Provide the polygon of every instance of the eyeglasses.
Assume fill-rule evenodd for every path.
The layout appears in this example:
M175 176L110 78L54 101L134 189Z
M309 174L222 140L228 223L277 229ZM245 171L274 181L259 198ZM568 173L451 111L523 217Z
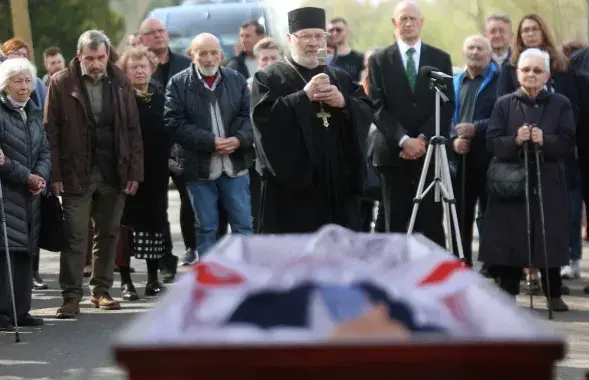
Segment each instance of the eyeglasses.
M339 27L333 27L335 28L331 28L327 31L330 33L341 33L343 30L343 28Z
M292 35L301 40L306 41L304 42L309 42L313 39L320 41L322 41L326 39L328 35L327 33L323 32L324 33L308 34L300 34L293 33Z
M527 67L519 68L519 70L523 73L527 74L531 72L532 72L537 75L539 75L545 72L545 70L540 69L542 68L534 67L535 68Z

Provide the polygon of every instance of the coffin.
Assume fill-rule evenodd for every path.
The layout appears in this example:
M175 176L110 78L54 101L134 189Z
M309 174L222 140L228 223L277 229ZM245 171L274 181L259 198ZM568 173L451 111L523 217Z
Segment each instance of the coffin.
M114 344L115 360L126 370L130 380L231 379L335 379L343 377L374 379L474 379L552 379L555 363L565 357L565 340L530 312L515 305L511 299L479 275L459 265L453 256L421 236L359 234L334 226L328 226L313 235L247 236L227 236L203 261L182 277L154 308L138 317L122 329ZM357 306L348 289L365 289L357 284L374 288L386 301L377 301L385 310L386 323L401 327L404 332L398 336L376 328L367 335L359 330L348 330L353 335L333 336L351 321L361 321L377 304L376 298L367 296L368 310ZM320 295L333 293L334 285L344 309ZM302 288L307 289L308 304L299 304L301 297L293 298ZM421 328L434 325L434 331Z

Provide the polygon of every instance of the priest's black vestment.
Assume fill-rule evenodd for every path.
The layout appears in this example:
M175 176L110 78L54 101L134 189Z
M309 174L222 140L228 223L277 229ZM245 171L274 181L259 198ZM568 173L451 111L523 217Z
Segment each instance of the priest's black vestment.
M366 137L374 115L373 105L361 87L345 72L337 68L320 66L314 69L309 69L295 63L290 57L287 61L279 61L256 73L252 85L252 118L256 140L257 158L263 161L262 197L258 214L260 233L297 233L314 232L323 225L333 223L355 230L360 230L359 198L364 189L366 174ZM324 120L317 115L322 112L320 103L310 101L303 89L312 77L324 71L330 78L330 83L337 86L345 100L345 108L335 108L323 103L323 110L330 115L328 128L324 126Z

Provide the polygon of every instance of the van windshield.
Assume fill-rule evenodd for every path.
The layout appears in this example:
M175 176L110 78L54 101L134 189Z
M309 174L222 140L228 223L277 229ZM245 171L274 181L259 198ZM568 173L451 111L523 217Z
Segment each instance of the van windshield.
M196 32L188 36L170 35L170 49L174 52L183 55L185 55L188 48L193 38L201 32ZM234 48L238 41L238 32L222 34L217 34L213 32L219 39L221 42L221 46L226 59L231 59L234 55Z

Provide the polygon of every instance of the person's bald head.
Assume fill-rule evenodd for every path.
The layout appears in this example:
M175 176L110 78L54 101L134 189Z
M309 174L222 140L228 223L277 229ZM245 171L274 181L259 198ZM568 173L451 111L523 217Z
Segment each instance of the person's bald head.
M190 51L193 58L193 62L200 73L206 76L212 76L217 73L221 60L223 57L220 40L212 34L208 33L201 33L193 39L190 45Z
M419 39L424 20L419 7L414 1L405 0L398 3L394 10L392 20L395 30L396 37L411 45L415 44Z
M486 68L490 63L492 55L492 49L490 41L482 35L471 35L466 38L463 45L463 53L467 62L467 68L477 71Z
M148 47L152 51L157 54L162 54L169 46L169 36L165 25L162 21L155 18L148 18L141 23L139 31L141 43Z

